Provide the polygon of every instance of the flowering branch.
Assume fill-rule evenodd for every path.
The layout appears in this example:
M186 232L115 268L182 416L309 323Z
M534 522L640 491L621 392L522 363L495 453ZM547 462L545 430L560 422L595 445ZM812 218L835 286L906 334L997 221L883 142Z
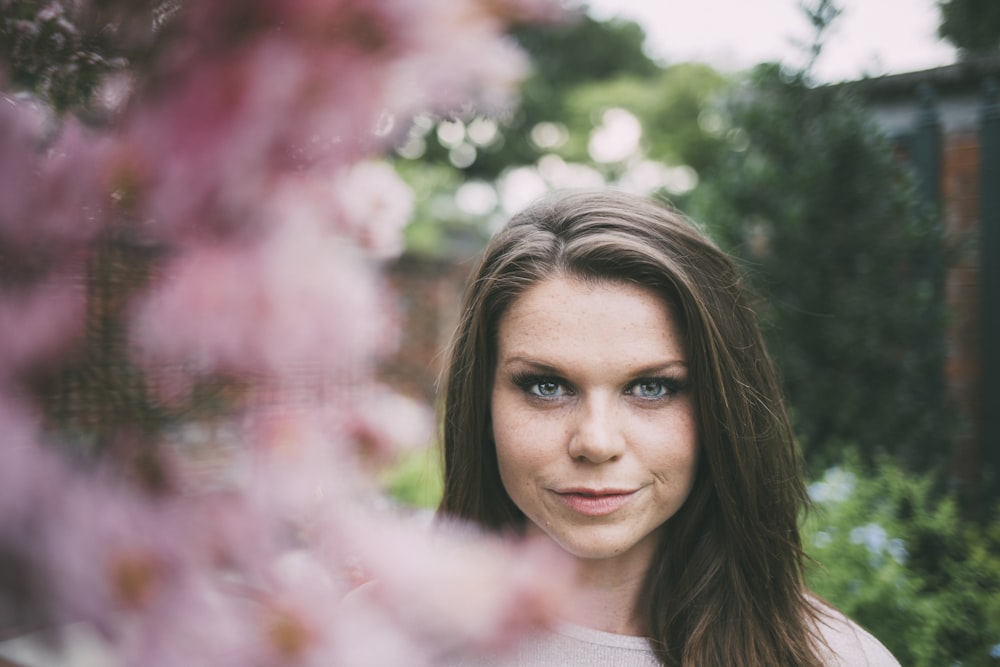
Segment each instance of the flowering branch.
M444 532L437 536L376 508L371 466L409 443L430 440L432 421L423 409L374 382L376 362L398 338L396 319L380 271L381 262L398 254L414 196L379 155L405 134L412 114L426 110L445 112L467 105L494 111L507 102L527 63L504 35L511 22L556 17L559 7L539 1L415 0L217 0L160 6L155 30L151 5L95 0L24 14L25 3L4 3L4 27L43 44L61 34L72 43L56 70L70 72L87 35L102 26L124 44L131 63L91 60L86 103L76 119L54 113L53 86L35 86L49 105L23 93L5 92L0 105L0 424L0 556L17 566L1 582L0 619L27 605L53 622L85 621L100 631L121 665L433 664L445 655L499 646L523 628L551 618L561 585L550 576L552 554L534 547L518 550ZM364 579L378 592L345 607L341 598ZM25 59L8 62L8 71L24 72Z

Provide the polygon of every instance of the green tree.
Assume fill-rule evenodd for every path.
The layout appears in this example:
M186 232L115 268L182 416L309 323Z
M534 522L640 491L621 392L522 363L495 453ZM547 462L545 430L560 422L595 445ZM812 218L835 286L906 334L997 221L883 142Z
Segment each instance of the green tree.
M472 129L483 120L470 110L448 119L420 119L415 151L402 150L399 169L422 196L408 235L411 251L434 254L446 253L454 239L483 241L489 235L487 216L470 215L445 202L465 182L495 183L504 173L518 167L536 165L543 156L552 155L614 183L641 162L679 170L681 181L694 181L717 164L726 144L710 123L703 122L730 81L707 65L688 62L665 66L650 59L643 50L644 33L636 23L621 20L599 21L583 14L576 22L520 29L516 37L531 59L533 71L521 89L519 106L496 125L495 137L477 144ZM641 125L641 141L634 156L597 164L590 155L589 142L607 110L624 110ZM447 123L457 132L458 140L443 139L438 131ZM539 141L538 129L547 127L552 141Z
M503 140L490 149L483 151L476 161L465 169L465 176L473 178L493 179L509 166L534 162L540 154L539 148L531 141L531 129L540 122L564 122L568 114L567 101L572 91L579 86L600 85L621 77L650 78L660 73L660 67L646 55L643 49L645 34L639 25L630 21L598 21L584 14L578 20L556 25L523 27L514 35L531 59L533 72L521 87L519 106L505 121L502 128ZM443 156L440 147L432 147L431 159Z
M716 101L729 84L728 79L708 65L700 63L680 63L659 69L652 75L638 76L630 74L603 81L580 84L568 92L565 103L566 122L581 135L592 129L594 113L613 107L626 108L641 121L644 131L643 140L645 152L649 158L669 164L690 166L701 175L717 165L725 146L723 138L707 126L706 117L711 114ZM578 142L577 154L568 157L586 160L585 142Z
M815 504L804 527L804 543L814 562L807 575L811 589L849 615L884 642L902 664L914 667L937 667L943 665L985 666L998 664L990 649L1000 643L1000 518L994 511L977 524L962 520L955 497L941 493L932 477L909 473L883 460L875 474L861 473L853 462L830 470L809 487Z
M944 312L936 266L941 266L941 237L935 218L918 203L912 179L852 93L844 88L809 88L802 75L790 76L775 66L762 66L730 107L734 144L724 167L696 193L694 210L698 218L708 222L721 242L745 261L749 277L764 297L760 310L772 352L781 370L794 421L811 467L816 471L842 459L844 448L857 448L864 462L872 462L877 452L888 452L913 467L926 469L949 453L948 414L941 392Z
M965 55L975 55L983 52L994 51L1000 48L1000 4L994 0L939 0L938 5L941 17L938 33L943 38L949 41Z

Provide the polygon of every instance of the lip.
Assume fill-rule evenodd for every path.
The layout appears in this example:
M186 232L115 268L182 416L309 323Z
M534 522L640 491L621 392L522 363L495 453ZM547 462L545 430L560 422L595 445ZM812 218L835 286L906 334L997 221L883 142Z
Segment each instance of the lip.
M593 489L580 487L555 490L554 492L561 502L570 509L580 514L596 517L612 514L628 503L635 494L638 489Z

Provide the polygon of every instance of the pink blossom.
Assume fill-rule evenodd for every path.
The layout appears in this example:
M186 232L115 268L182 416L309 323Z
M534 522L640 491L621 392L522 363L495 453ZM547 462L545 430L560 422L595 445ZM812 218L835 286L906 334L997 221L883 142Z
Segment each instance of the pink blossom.
M166 239L181 233L206 235L231 225L265 177L268 129L277 119L271 116L254 117L255 109L247 109L248 81L253 71L243 59L201 62L183 79L157 97L137 105L125 125L124 142L129 170L121 173L124 184L120 189L135 192L140 212L151 219L153 233ZM274 90L279 102L281 90Z
M359 396L355 409L350 412L348 432L355 446L363 457L379 463L391 459L402 452L426 446L434 440L435 423L433 411L426 404L395 392L387 386L375 385Z
M57 618L88 620L103 632L124 664L144 667L369 664L434 665L443 655L496 647L559 614L570 569L546 547L440 532L370 509L377 492L370 465L432 438L434 421L427 408L374 383L376 361L396 343L398 326L378 261L399 254L414 195L378 156L413 112L505 105L528 63L504 35L507 25L559 4L521 0L215 0L185 3L158 35L146 76L105 82L108 128L96 132L11 98L0 99L0 242L33 270L0 294L0 543L36 567ZM237 376L243 389L227 413L146 435L178 482L178 494L149 497L96 462L87 470L68 464L20 397L22 371L60 360L85 319L82 281L69 277L90 257L92 241L109 232L154 240L166 253L127 311L131 350L162 397L180 398L204 378ZM122 37L137 46L150 41L148 16L116 1L107 7ZM355 606L340 599L360 576L376 582ZM72 11L84 20L97 5L78 1Z
M369 369L375 355L394 339L394 321L387 316L388 308L371 266L353 249L312 226L287 225L275 228L262 242L200 247L185 251L169 265L149 296L137 305L132 332L138 355L154 373L158 364L179 364L200 372L262 372L276 376L302 369L315 368L339 378Z
M492 110L508 106L515 85L527 71L526 57L502 37L506 22L527 16L531 2L485 3L468 0L375 3L356 0L329 2L303 0L285 3L257 1L239 6L240 21L232 21L233 6L223 3L198 3L185 6L179 43L164 60L165 65L144 104L137 105L128 126L128 142L143 173L149 174L146 197L148 214L168 231L243 226L251 219L252 203L275 170L305 167L319 163L336 166L352 163L392 138L390 133L380 139L376 132L381 117L402 117L431 108L449 112L476 100Z
M574 571L565 556L543 541L515 544L478 535L442 529L434 533L409 521L392 521L386 517L370 518L363 526L356 525L351 537L359 558L371 575L372 583L364 599L399 623L399 631L410 633L429 649L447 652L471 652L502 647L526 631L543 627L566 612Z
M367 161L352 165L340 175L335 186L335 194L342 215L349 229L355 230L365 247L369 248L375 256L383 258L398 256L404 248L403 229L409 220L414 208L414 194L388 163Z
M82 276L59 275L51 278L45 283L18 290L12 288L0 293L0 378L10 373L20 371L43 362L54 363L58 353L63 351L81 332L84 324L85 296Z
M483 3L472 0L427 0L422 8L427 17L413 25L413 51L397 61L388 76L389 108L405 116L415 111L431 109L452 112L471 105L494 112L508 108L512 100L515 86L528 72L528 63L524 54L503 38L505 19L491 11L492 3Z
M53 510L52 503L65 486L68 475L53 451L41 447L42 437L37 416L9 394L0 389L0 431L4 434L0 454L0 542L22 543L33 536L38 519Z
M328 172L317 170L297 172L275 182L260 214L261 226L291 224L317 226L345 240L354 242L378 260L397 256L404 248L403 230L414 210L414 195L412 190L399 176L391 165L382 161L368 160Z
M106 138L89 134L74 120L65 121L60 129L53 118L27 99L17 100L3 96L0 100L0 241L12 242L16 247L30 246L32 252L53 253L53 245L80 244L91 239L102 226L105 165L112 144Z
M38 561L50 575L57 598L70 618L89 619L105 627L119 611L140 615L162 604L163 597L172 595L191 563L184 549L182 517L158 507L128 489L101 479L75 475L69 477L63 489L49 489L54 497L41 530L41 540L31 547L39 549Z
M253 465L248 480L248 493L275 515L289 521L309 520L329 507L346 502L359 471L354 465L348 445L336 428L317 407L312 410L286 408L263 411L256 415L248 433L248 442L253 448Z
M264 629L259 618L259 603L249 589L237 580L230 583L213 571L192 571L168 595L164 595L159 606L133 618L116 617L114 633L119 655L123 656L125 664L146 667L176 667L180 665L196 667L242 667L267 664L262 660L261 639Z
M25 222L32 226L32 235L36 238L45 235L64 243L82 244L91 240L109 221L107 216L108 172L116 147L113 139L87 131L76 121L68 120L63 122L59 139L47 153L36 194L39 198L31 219Z
M14 99L5 95L0 97L0 234L10 234L10 229L24 224L24 219L31 206L37 180L35 165L38 161L45 135L52 122L40 105Z

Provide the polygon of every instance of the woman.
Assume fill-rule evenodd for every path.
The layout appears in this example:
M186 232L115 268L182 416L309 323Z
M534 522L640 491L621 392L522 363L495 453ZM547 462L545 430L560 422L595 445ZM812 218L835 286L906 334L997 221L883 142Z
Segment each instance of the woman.
M798 517L806 501L798 454L773 368L733 262L681 215L648 200L612 191L568 193L550 197L519 214L492 240L469 287L448 370L444 426L445 488L439 514L471 521L493 531L544 535L579 562L579 613L560 631L527 643L499 664L740 665L897 665L876 639L808 594L804 587Z

